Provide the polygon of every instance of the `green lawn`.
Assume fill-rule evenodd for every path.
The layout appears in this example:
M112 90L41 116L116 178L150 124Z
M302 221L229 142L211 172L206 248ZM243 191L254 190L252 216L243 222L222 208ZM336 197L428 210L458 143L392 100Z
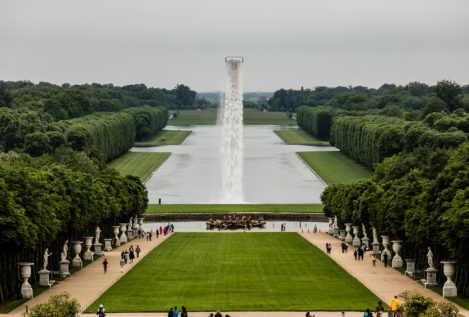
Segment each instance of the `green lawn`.
M160 205L154 204L149 204L146 213L197 213L208 212L206 213L215 212L288 212L311 213L321 213L323 209L323 204L164 204Z
M298 154L322 179L326 184L344 183L346 184L351 183L363 178L368 178L372 176L372 171L348 157L340 152L299 152Z
M121 174L126 175L132 175L137 176L143 181L150 177L153 172L154 171L161 166L170 155L172 153L160 152L162 153L150 152L127 152L127 153L114 160L109 163L109 166L118 170Z
M319 249L295 233L176 233L156 248L91 305L85 312L95 312L99 304L103 304L108 312L135 312L166 311L171 307L184 305L189 311L214 311L218 309L225 311L295 311L318 310L338 311L345 310L363 311L376 305L379 298L376 296Z
M317 138L308 132L304 130L273 130L286 144L301 145L306 145L325 146L330 145L328 141L324 141Z
M180 145L189 135L193 131L181 130L161 130L154 136L147 141L135 142L134 146L139 147L151 147L163 145ZM163 136L165 139L165 141L162 140Z
M208 108L210 109L198 110L170 110L169 113L171 114L179 112L176 118L168 120L168 125L176 126L195 125L215 125L218 117L218 108ZM296 121L287 117L286 112L265 112L254 109L248 109L244 109L244 117L243 115L244 124L249 125L273 125L271 124L280 125L296 125Z

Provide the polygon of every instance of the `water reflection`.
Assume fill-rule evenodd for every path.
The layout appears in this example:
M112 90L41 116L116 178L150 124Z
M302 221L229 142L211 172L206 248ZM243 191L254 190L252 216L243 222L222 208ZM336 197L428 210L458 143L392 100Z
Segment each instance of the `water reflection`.
M280 231L281 224L286 224L286 230L298 230L305 229L303 230L313 229L316 224L318 229L325 229L329 227L327 222L298 221L267 221L264 228L259 228L255 227L250 230L253 231ZM143 224L143 228L147 231L152 229L154 230L160 227L163 227L169 224L173 224L176 231L213 231L217 229L207 230L206 221L182 221L180 222L147 222ZM232 231L242 231L241 229Z

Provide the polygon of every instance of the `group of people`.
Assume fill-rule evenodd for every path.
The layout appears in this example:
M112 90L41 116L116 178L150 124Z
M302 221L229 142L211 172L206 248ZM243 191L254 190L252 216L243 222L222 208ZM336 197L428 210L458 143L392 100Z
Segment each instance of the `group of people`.
M330 254L331 252L332 247L330 243L326 243L326 248L327 254Z
M124 271L124 268L127 263L133 264L133 259L134 261L135 257L139 258L139 255L141 251L141 250L138 244L134 252L134 249L132 244L129 249L130 250L123 250L121 253L121 258L120 263L121 273L125 272Z
M341 245L342 253L347 253L348 247L348 245L344 242L342 242Z
M180 312L177 307L176 305L175 307L171 307L169 311L168 312L168 317L179 317L179 313L181 317L187 317L188 315L186 308L183 305Z
M286 223L282 223L281 225L281 229L282 233L284 231L286 231Z
M362 260L364 259L364 255L365 251L360 246L359 248L354 250L354 256L355 260Z

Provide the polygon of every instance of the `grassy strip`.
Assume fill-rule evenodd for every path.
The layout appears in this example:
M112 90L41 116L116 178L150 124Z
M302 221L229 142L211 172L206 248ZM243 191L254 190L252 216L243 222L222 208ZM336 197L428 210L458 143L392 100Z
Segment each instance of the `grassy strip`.
M144 182L155 170L161 166L170 155L170 153L163 152L159 153L153 152L127 152L127 153L114 160L109 163L109 166L114 168L118 170L121 174L126 175L131 175L138 176Z
M139 147L151 147L165 145L180 145L189 135L193 131L177 130L161 130L154 136L147 141L135 142L134 146ZM165 141L161 140L165 137Z
M95 312L100 303L104 303L108 312L136 312L167 311L171 305L185 306L191 311L298 311L314 310L335 311L341 310L360 311L374 307L379 298L375 295L319 249L295 233L176 233L152 251L90 306L85 312Z
M215 125L218 117L218 108L209 108L211 109L197 110L169 110L170 115L178 112L178 116L168 121L168 125L176 126L197 125ZM287 117L286 113L282 112L265 112L254 109L244 109L243 120L245 125L296 125L296 120Z
M275 132L286 144L299 145L304 145L325 146L330 145L328 141L323 141L317 138L311 134L304 130L274 130L274 134Z
M298 152L298 154L304 161L308 165L317 173L322 180L328 184L344 183L347 184L351 183L363 178L368 178L372 176L372 171L340 152L330 151L332 152Z
M164 204L160 205L154 204L149 204L146 213L200 213L223 212L287 212L310 213L321 213L323 209L323 204Z

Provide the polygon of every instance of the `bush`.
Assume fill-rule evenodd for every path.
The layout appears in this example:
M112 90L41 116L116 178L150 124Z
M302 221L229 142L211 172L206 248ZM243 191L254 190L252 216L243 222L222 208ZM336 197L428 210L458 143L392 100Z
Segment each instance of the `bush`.
M25 317L75 317L79 316L80 308L81 308L79 302L74 298L71 299L68 293L65 292L60 294L51 296L47 303L38 304L34 306L30 309L29 313L23 313L22 316Z

